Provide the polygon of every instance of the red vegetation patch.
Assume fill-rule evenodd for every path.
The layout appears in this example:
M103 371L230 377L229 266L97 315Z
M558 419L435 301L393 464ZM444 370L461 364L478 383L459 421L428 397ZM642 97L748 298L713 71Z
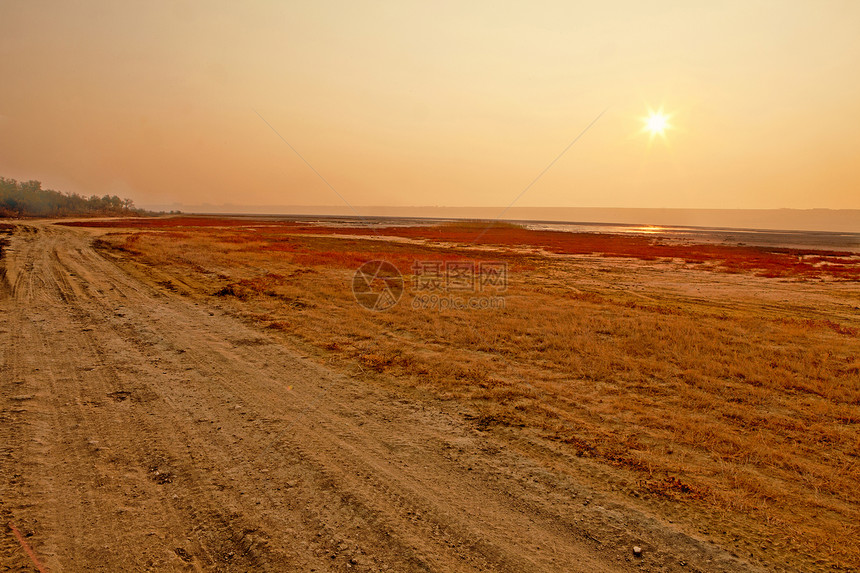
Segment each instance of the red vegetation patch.
M435 242L454 243L466 246L475 245L538 249L557 254L636 258L642 260L674 259L692 264L711 263L724 272L752 272L765 277L795 277L814 278L829 277L846 280L860 280L860 258L849 252L817 250L700 244L667 244L658 238L604 233L577 233L560 231L530 230L509 225L489 226L485 224L451 224L426 227L395 226L380 228L368 228L316 226L290 221L264 221L251 219L207 217L171 217L167 218L139 218L61 223L74 226L114 227L157 229L200 227L229 227L252 234L230 238L230 242L262 241L264 250L295 252L299 250L283 235L323 235L388 236ZM338 251L328 252L307 252L299 257L304 264L332 264L351 267L369 260L367 251ZM405 271L415 257L400 252L374 253L372 258L386 258Z
M359 250L349 251L317 251L297 253L293 255L292 261L297 264L309 266L323 265L354 269L368 261L375 260L384 260L392 264L405 274L412 274L416 260L438 262L453 261L461 261L466 258L461 255L445 255L411 252L405 249L401 251L363 251Z
M840 334L848 336L858 336L860 333L856 328L848 327L828 319L808 319L804 320L792 319L782 319L781 323L793 325L808 329L828 329Z

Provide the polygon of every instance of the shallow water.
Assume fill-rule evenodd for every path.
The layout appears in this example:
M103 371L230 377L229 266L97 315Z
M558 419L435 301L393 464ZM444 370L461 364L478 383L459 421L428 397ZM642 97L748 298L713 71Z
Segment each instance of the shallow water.
M666 242L688 244L750 245L768 247L825 250L860 253L860 233L813 231L791 231L673 226L649 226L626 224L535 221L511 221L506 222L518 224L532 230L542 230L572 232L607 233L629 235L647 235ZM457 220L451 219L400 217L374 217L266 216L270 220L291 220L313 225L364 228L379 228L393 226L430 226Z

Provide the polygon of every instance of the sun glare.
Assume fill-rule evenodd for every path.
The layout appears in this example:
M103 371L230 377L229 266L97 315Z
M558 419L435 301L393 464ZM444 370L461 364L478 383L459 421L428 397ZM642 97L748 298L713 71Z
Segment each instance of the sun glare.
M669 116L661 110L654 112L650 112L648 116L643 119L645 125L643 130L649 133L653 137L659 135L665 135L666 130L671 128L669 121Z

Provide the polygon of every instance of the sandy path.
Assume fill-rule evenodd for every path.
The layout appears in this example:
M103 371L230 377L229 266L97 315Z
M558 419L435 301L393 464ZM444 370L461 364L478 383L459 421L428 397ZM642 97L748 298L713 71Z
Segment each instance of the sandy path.
M563 476L547 472L464 423L461 416L392 396L355 378L331 371L217 309L151 290L93 251L87 232L37 224L18 227L4 255L5 279L0 275L0 487L0 570L36 570L6 524L15 524L49 571L550 571L693 570L687 564L699 563L704 570L732 570L742 565L723 552L642 515L627 514L609 503L588 505L589 492ZM643 558L631 557L630 546L638 540L648 550Z

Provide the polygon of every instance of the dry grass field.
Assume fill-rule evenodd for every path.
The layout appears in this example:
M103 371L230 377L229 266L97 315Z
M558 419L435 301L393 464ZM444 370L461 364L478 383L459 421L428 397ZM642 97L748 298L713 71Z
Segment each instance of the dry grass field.
M788 569L860 569L860 289L860 261L849 254L769 250L744 247L665 245L648 238L530 232L506 225L485 232L476 224L370 230L243 220L181 218L110 222L97 243L103 254L172 296L209 301L288 341L336 368L360 368L369 384L400 388L421 400L447 401L461 408L475 425L555 472L567 472L603 491L758 562ZM465 261L505 261L509 277L502 307L478 309L415 308L414 261ZM385 312L371 312L357 305L350 288L356 267L373 259L389 260L403 272L406 288L400 303Z

